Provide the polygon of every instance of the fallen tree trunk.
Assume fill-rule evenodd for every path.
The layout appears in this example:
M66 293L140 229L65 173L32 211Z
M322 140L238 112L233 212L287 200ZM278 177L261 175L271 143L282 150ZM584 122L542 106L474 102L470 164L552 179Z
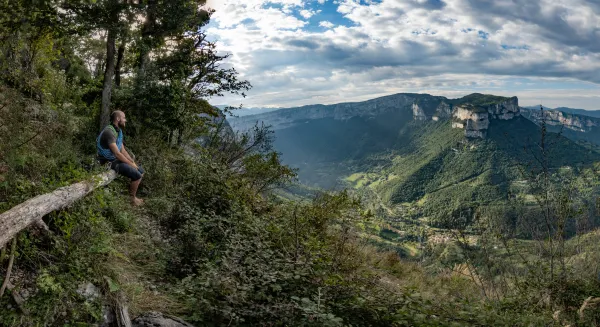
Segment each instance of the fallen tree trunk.
M95 176L90 180L77 183L57 189L50 193L43 194L28 200L8 210L0 215L0 248L4 247L8 241L15 237L18 233L34 223L41 221L42 217L54 211L59 210L71 204L87 195L96 188L104 186L113 181L116 177L116 173L111 170Z

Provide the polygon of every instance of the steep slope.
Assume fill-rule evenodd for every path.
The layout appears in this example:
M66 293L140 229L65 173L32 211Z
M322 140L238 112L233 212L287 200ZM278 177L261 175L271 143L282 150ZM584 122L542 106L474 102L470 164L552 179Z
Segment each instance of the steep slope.
M363 173L365 175L371 174L371 183L363 182L363 185L370 186L380 195L384 203L392 206L402 204L411 208L415 217L428 217L429 223L434 224L445 215L461 208L475 208L488 205L505 203L513 189L514 184L523 179L521 169L531 164L537 164L536 158L541 157L538 145L540 141L541 133L539 127L522 116L509 121L491 121L487 139L467 140L448 126L448 122L430 124L420 128L421 133L413 133L409 141L411 145L406 151L394 157L390 166L382 170L373 169ZM598 153L587 149L562 136L551 133L546 135L552 144L548 156L549 165L551 169L567 166L581 166L600 160ZM382 176L374 179L374 175Z

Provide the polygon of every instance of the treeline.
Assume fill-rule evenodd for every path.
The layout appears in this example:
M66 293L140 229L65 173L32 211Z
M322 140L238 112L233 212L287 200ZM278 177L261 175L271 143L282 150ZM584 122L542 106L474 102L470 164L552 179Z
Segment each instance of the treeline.
M218 53L214 42L210 41L202 29L209 21L212 11L203 7L205 0L145 1L109 0L105 1L9 1L1 3L0 24L0 45L2 53L0 76L5 83L23 92L32 98L55 107L68 103L81 109L86 106L85 114L96 117L99 126L106 126L111 109L122 109L133 119L133 134L146 130L159 132L162 137L178 144L197 136L200 113L215 115L214 109L204 100L230 92L242 94L252 86L248 81L238 79L236 70L223 64L230 54Z

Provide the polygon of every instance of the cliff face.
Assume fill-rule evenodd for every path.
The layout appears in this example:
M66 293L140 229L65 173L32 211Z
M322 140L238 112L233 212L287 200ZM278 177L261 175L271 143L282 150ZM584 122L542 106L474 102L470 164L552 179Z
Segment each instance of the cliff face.
M520 109L518 105L518 99L514 97L501 102L484 105L475 105L467 103L455 106L452 112L452 128L461 128L465 130L465 136L469 138L485 138L491 120L497 119L502 120L510 120L520 115Z
M415 120L422 121L428 120L428 117L422 107L415 103L412 104L413 117Z
M565 113L558 110L543 110L546 117L546 124L562 126L569 129L580 132L590 132L592 128L600 126L600 118L597 118L574 114ZM524 116L537 123L542 122L542 114L540 110L534 109L523 109Z
M432 120L437 121L441 119L446 119L451 117L452 108L449 104L444 101L440 101L437 97L429 101L423 99L419 99L412 104L413 118L419 121Z
M435 114L432 118L432 120L437 121L441 119L447 119L451 117L452 113L452 107L448 104L446 102L442 102L436 109L436 113Z
M477 107L470 105L462 105L454 108L452 115L452 128L460 128L465 130L465 136L471 138L485 138L486 133L489 126L489 113Z

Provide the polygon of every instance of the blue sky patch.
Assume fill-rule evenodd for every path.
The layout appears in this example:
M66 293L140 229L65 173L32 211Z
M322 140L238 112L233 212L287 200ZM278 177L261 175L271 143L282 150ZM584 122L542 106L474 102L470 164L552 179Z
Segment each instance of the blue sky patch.
M511 45L501 44L502 49L507 50L530 50L530 47L526 45L517 46Z

